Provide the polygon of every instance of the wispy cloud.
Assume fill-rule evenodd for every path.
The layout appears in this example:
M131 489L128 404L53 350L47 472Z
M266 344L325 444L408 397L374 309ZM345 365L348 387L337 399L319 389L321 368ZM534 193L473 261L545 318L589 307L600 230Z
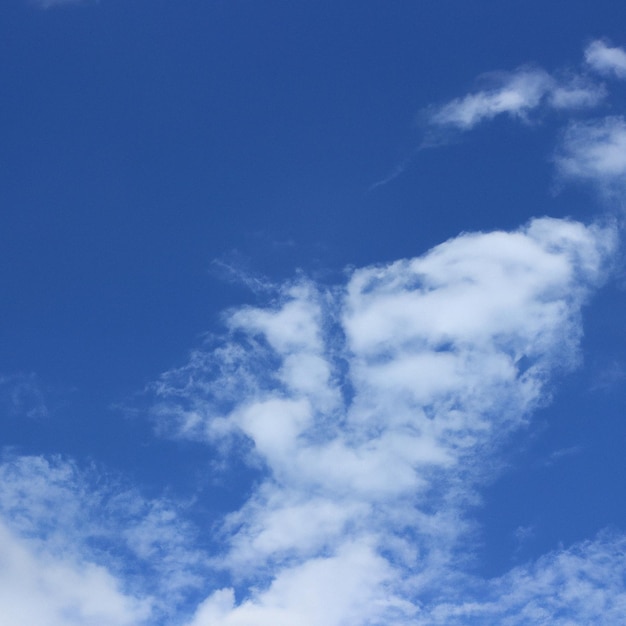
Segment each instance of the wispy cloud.
M479 77L484 87L445 103L429 107L421 114L426 126L425 135L416 152L448 143L450 132L468 131L483 123L500 116L505 116L526 122L536 119L533 114L549 110L565 112L587 111L601 104L609 94L605 86L590 75L589 69L604 75L626 76L626 52L620 48L612 48L599 40L590 43L585 52L585 63L580 70L564 69L551 73L540 67L524 66L512 71L490 72ZM410 157L391 170L389 174L370 186L369 191L388 184L406 171L412 157Z
M626 603L626 587L624 583L626 571L626 538L620 536L600 535L597 539L576 545L567 550L556 551L541 558L537 562L514 569L503 577L492 580L476 593L479 599L457 604L442 604L430 612L426 619L413 622L417 624L442 624L453 626L472 624L505 624L509 626L524 626L532 624L548 624L556 626L568 626L574 624L618 624L622 622Z
M523 67L511 72L496 72L484 75L482 80L487 83L487 87L432 108L427 116L430 125L455 128L466 132L482 122L504 115L523 120L527 120L531 112L542 108L566 111L591 109L603 101L608 93L605 86L592 78L586 70L590 69L603 75L626 78L626 51L618 47L611 47L601 40L595 40L585 49L585 64L581 70L575 72L569 71L552 74L539 67Z
M622 386L626 380L626 368L622 362L614 360L599 369L590 387L590 391L595 392L601 392L605 393Z
M531 112L541 107L563 110L587 109L596 106L606 95L605 88L582 75L577 75L564 79L559 79L538 68L522 68L512 73L494 73L488 76L490 87L451 101L432 110L428 120L434 125L454 127L460 130L468 130L482 122L503 114L520 119L526 119Z
M571 447L562 448L552 451L542 463L543 466L548 467L560 462L564 459L581 454L584 448L580 445L570 446Z
M48 417L49 412L40 381L34 373L28 374L15 374L6 376L0 376L0 402L8 415L15 417L38 418Z

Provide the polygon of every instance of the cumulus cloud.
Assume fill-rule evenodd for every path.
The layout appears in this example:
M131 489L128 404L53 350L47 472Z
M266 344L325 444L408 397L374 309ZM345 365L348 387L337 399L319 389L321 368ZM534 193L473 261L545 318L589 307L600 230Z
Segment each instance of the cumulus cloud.
M563 220L537 219L518 231L465 234L442 244L421 257L353 270L345 285L327 289L304 279L279 290L272 306L234 309L227 317L228 338L209 349L196 351L187 365L164 374L152 389L156 396L155 417L166 431L216 444L228 440L230 453L239 449L265 467L264 477L242 508L226 517L221 530L225 550L213 562L230 575L234 584L209 594L191 622L192 626L255 624L315 625L416 623L427 602L463 577L457 564L468 554L460 548L471 538L472 524L466 513L467 503L476 501L478 487L497 466L498 445L527 422L531 410L545 400L545 385L554 371L575 366L580 336L580 310L590 289L602 279L604 263L614 244L613 231Z
M604 75L613 76L620 78L626 78L626 51L619 47L612 47L608 45L603 41L598 40L591 43L585 50L585 61L592 69Z
M482 122L503 114L520 119L526 119L531 112L541 107L563 110L585 109L596 106L606 95L605 88L582 75L577 75L564 79L556 78L540 68L522 68L512 72L490 74L491 87L453 100L432 110L429 118L431 123L437 126L448 126L467 131Z

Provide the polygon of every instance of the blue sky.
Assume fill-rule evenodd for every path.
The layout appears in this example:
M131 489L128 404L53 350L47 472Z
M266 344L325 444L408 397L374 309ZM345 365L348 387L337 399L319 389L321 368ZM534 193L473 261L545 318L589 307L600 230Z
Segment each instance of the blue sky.
M0 204L0 611L7 626L356 626L621 624L626 613L625 405L626 351L623 243L626 200L626 11L613 1L356 2L161 0L6 0L0 8Z

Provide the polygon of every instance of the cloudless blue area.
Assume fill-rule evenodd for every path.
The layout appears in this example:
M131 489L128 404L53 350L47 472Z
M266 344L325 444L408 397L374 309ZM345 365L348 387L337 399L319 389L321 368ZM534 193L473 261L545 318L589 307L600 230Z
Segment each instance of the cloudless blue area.
M594 197L576 188L557 192L549 160L560 125L556 112L529 128L501 119L443 148L415 152L425 133L419 115L428 106L466 93L480 73L534 63L549 70L580 62L585 44L595 36L626 44L626 5L612 0L357 1L315 0L106 0L45 10L19 0L4 0L0 12L0 374L36 374L51 414L34 422L9 415L0 422L1 443L28 452L54 451L94 459L134 476L149 489L172 487L186 494L202 489L215 510L232 508L246 494L211 484L206 450L196 445L154 439L149 423L118 410L161 372L181 363L205 331L218 331L223 308L256 299L243 285L224 278L223 263L278 281L292 276L299 268L332 284L344 268L414 256L462 231L515 228L537 214L592 219ZM623 361L626 345L624 288L612 282L586 310L583 369L555 383L553 404L540 412L524 449L512 451L512 468L486 492L481 512L484 571L492 575L557 546L587 537L609 524L626 527L624 379L605 374ZM405 170L386 184L375 186L404 162ZM524 541L514 538L519 527L530 528ZM244 485L250 476L243 467L237 474ZM551 455L566 447L573 450L549 461Z

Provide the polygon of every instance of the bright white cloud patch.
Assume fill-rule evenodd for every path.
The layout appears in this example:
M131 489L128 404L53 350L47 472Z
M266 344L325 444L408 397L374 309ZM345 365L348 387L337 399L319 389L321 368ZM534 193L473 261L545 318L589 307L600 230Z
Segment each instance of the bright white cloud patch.
M593 41L587 48L585 52L585 59L588 65L594 70L605 75L613 75L619 78L626 78L626 51L618 47L611 47L602 41Z
M530 410L543 401L545 384L552 372L575 365L580 335L580 310L589 290L601 279L604 262L614 243L612 231L548 218L535 220L521 231L466 234L446 242L421 257L353 271L345 286L327 290L305 280L281 290L273 306L232 310L228 318L229 340L210 351L194 353L189 364L164 375L154 389L159 399L155 412L158 420L172 422L178 435L218 443L226 437L237 450L237 441L248 441L268 473L243 508L227 517L222 529L226 550L215 563L232 575L239 593L227 588L212 593L198 610L192 626L262 624L317 625L415 623L424 601L459 576L454 567L472 525L463 512L487 472L492 472L499 443L527 420Z

